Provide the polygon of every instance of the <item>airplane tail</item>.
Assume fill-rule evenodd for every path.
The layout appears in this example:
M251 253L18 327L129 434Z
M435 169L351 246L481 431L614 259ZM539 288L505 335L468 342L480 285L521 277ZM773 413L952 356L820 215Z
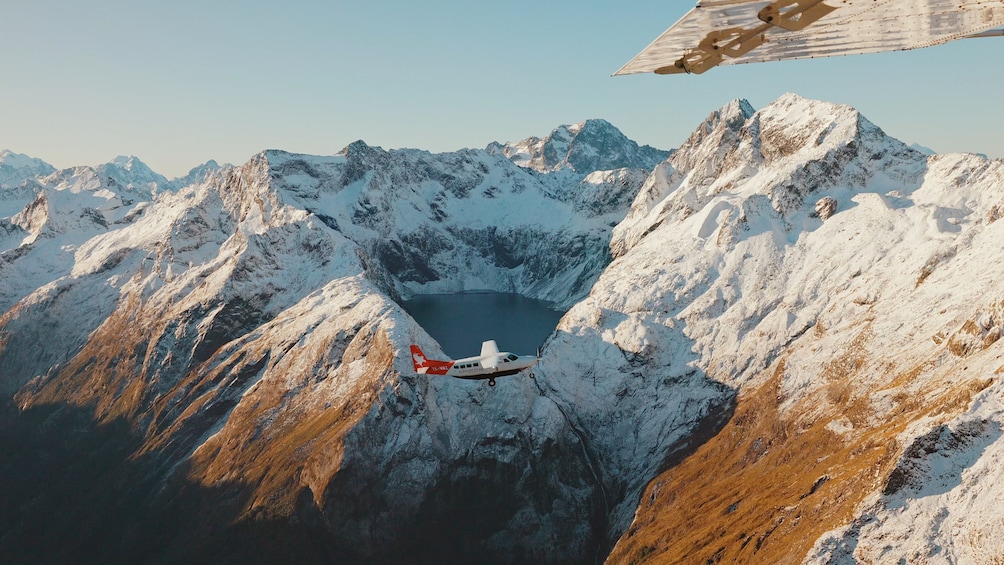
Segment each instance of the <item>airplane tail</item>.
M456 362L450 361L446 361L432 360L427 358L418 346L413 344L411 347L411 352L414 369L417 374L445 375L454 364Z

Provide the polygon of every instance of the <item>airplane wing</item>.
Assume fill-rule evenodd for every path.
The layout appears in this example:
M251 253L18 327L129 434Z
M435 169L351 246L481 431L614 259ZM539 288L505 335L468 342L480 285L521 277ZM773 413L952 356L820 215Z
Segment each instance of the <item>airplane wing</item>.
M483 342L481 350L481 357L492 356L496 356L499 354L499 350L495 341L494 340L491 340Z
M483 342L481 350L481 367L494 369L498 367L498 359L499 351L496 343L494 340L491 340Z
M726 0L702 0L680 20L614 74L619 75L652 72L659 74L702 73L713 66L913 49L932 46L967 37L983 37L1002 34L996 28L1004 26L1004 0L778 0L772 1Z

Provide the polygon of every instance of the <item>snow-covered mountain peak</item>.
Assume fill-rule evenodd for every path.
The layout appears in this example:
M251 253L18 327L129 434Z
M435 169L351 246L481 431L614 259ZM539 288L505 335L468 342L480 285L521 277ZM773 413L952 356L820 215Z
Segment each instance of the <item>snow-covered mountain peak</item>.
M711 176L717 176L722 165L722 158L727 149L736 145L741 131L755 112L747 100L735 99L718 110L711 112L705 120L694 130L681 147L674 152L670 160L676 169L687 171L703 166Z
M590 134L620 137L624 134L611 123L604 119L600 118L590 118L576 124L561 126L573 135L578 135L583 133Z
M40 159L6 150L0 151L0 189L17 186L26 180L50 174L56 170L53 166Z
M734 101L709 115L665 165L658 167L645 183L626 220L615 230L612 246L616 256L670 218L682 220L713 203L731 211L737 203L767 211L759 203L747 202L751 197L766 198L767 206L781 217L780 226L787 230L796 228L790 216L797 211L813 214L803 204L810 194L823 194L830 189L910 192L919 184L928 162L927 156L890 137L850 106L807 99L794 94L787 94L757 112L746 101ZM746 213L736 209L730 216L732 224L747 219ZM721 242L731 241L731 236L722 236ZM850 206L849 200L836 208Z
M589 119L576 124L558 126L545 138L531 137L515 143L492 143L485 149L490 153L503 155L519 165L545 173L563 170L569 170L583 174L595 171L628 168L649 170L669 156L670 152L656 149L646 145L640 146L604 119Z
M140 169L149 169L138 157L130 155L129 156L119 155L114 158L109 164L115 165L127 170Z
M221 166L214 160L210 160L202 164L192 168L186 175L172 180L168 183L167 188L173 190L177 190L195 184L200 184L208 181L214 175L225 169L234 167L228 164Z
M938 153L929 147L922 145L918 143L914 142L909 145L910 148L914 150L925 154L930 156Z
M362 178L364 171L368 170L375 166L379 166L387 161L387 152L378 146L371 146L361 139L353 142L342 149L337 155L346 159L347 163L341 178L341 184L346 185Z
M381 147L377 146L371 146L361 139L352 142L343 148L338 155L351 159L364 159L375 156L385 154L385 150Z
M148 189L154 192L168 182L166 178L152 170L136 156L118 156L113 161L97 167L97 171L129 190Z
M0 166L4 166L16 169L29 168L52 168L52 166L40 159L31 157L27 155L14 152L8 149L0 150Z
M850 143L859 135L859 129L873 131L878 128L862 117L858 111L851 106L807 99L796 94L789 93L782 96L757 113L762 141L761 150L767 162L792 154L797 151L810 151L823 145L829 147Z
M745 143L743 154L753 160L767 163L801 150L811 150L827 141L829 146L850 142L856 136L860 114L849 106L807 99L795 94L787 93L757 112L746 100L736 99L710 114L693 132L674 155L672 161L677 169L688 171L701 167L715 176L723 172L717 169L725 164L723 157Z
M162 175L153 171L144 163L134 156L118 156L110 162L95 166L79 166L53 172L42 180L45 185L57 190L64 190L76 193L108 191L116 195L125 195L126 200L144 199L149 200L158 192L170 186L169 181Z
M750 103L745 99L735 98L716 111L712 112L706 121L723 122L733 122L736 120L745 120L752 116L756 111Z
M883 130L864 116L856 109L848 105L804 98L796 94L789 93L782 96L754 115L756 133L759 138L758 148L765 165L792 158L799 160L815 160L828 153L847 151L876 160L883 160L882 167L888 165L885 158L895 155L907 160L922 162L929 152L921 151L887 135Z
M293 154L277 150L265 150L255 155L243 165L226 171L213 183L224 203L224 208L233 214L249 232L255 233L264 232L272 223L274 212L288 212L281 196L272 181L278 170ZM279 218L279 223L283 223L285 219Z

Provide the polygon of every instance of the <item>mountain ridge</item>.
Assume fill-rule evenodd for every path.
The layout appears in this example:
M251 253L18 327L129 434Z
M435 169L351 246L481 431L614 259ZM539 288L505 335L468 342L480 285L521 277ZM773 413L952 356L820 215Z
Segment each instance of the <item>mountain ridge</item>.
M543 139L533 136L516 143L490 143L486 149L489 153L504 155L518 165L550 174L565 169L577 172L630 168L649 169L668 157L671 152L659 150L647 145L640 146L627 138L615 127L604 119L589 119L575 124L558 126Z
M899 533L888 515L904 504L920 519L947 510L966 531L994 533L959 515L960 493L1000 492L997 475L959 471L988 468L980 454L996 454L1002 321L995 284L1004 206L1004 161L963 154L927 156L906 147L850 108L788 94L758 111L739 99L710 114L685 144L652 166L586 171L542 159L548 172L519 166L499 147L435 154L419 150L385 150L356 141L332 157L264 150L242 165L200 170L193 185L145 191L121 182L76 192L56 187L85 186L93 169L37 189L6 221L0 267L0 389L23 411L77 405L99 422L126 421L154 480L179 500L207 498L197 515L207 534L179 526L177 536L140 549L189 562L213 554L211 539L240 539L248 556L280 540L240 538L241 527L307 534L317 562L336 554L348 562L388 561L405 554L432 562L544 562L700 560L791 561L873 555ZM536 380L510 379L491 390L470 382L414 376L406 350L412 342L438 356L438 345L394 301L410 294L475 289L514 291L571 307L543 349ZM946 545L938 533L914 532L896 549L906 558L935 544L967 556L965 544ZM935 504L915 504L908 496L955 477ZM927 444L958 457L958 469L925 458Z
M741 389L735 418L692 459L649 484L642 500L658 500L660 488L672 503L639 505L630 537L623 537L609 559L701 559L768 562L801 560L811 548L805 517L812 516L809 524L841 523L871 489L883 489L881 478L893 471L900 432L912 421L922 435L925 419L962 410L1000 366L994 319L978 312L999 293L981 272L979 256L989 257L998 224L990 222L1001 196L1004 162L967 154L927 157L888 137L855 111L788 95L730 127L712 119L712 144L680 147L669 166L691 153L703 155L692 169L656 169L628 217L614 232L615 260L595 286L590 299L577 305L564 320L589 318L583 307L636 312L637 323L617 327L626 337L662 332L660 316L685 325L700 364L712 378ZM982 358L978 369L972 356L962 366L948 336L966 334L974 311L984 323L964 349ZM727 517L690 532L679 526L699 519L693 508L711 508ZM858 459L837 454L861 441L891 446ZM653 291L613 292L610 287L631 288L630 280L644 280ZM927 402L908 403L918 387L928 391ZM950 300L937 289L955 279ZM841 117L839 123L814 118L820 114ZM964 247L970 260L953 261ZM927 286L936 271L944 282ZM775 130L777 124L793 121L797 126ZM904 544L902 554L909 560L912 545ZM865 556L864 543L850 553ZM816 212L822 202L829 211L825 216ZM688 480L700 487L682 491ZM731 157L748 155L730 167ZM783 453L800 454L790 462Z
M482 442L469 432L469 390L454 383L414 379L409 362L394 352L412 342L434 355L439 348L390 297L410 292L458 288L493 288L567 300L586 291L606 263L610 228L625 212L644 175L622 171L543 176L479 149L437 155L419 150L382 150L357 141L335 156L315 157L267 149L238 167L207 171L197 184L171 191L153 187L119 210L121 222L83 230L54 229L33 241L11 240L2 281L14 282L1 323L7 337L0 351L2 386L23 408L65 402L89 406L98 421L123 418L142 433L144 453L158 453L166 468L182 468L175 480L211 488L236 481L246 504L230 510L245 518L317 512L330 546L371 559L382 559L432 538L482 544L434 511L450 501L450 489L425 492L431 484L466 485L488 465L501 465L495 454L509 452L508 472L492 491L501 506L490 527L507 532L513 511L537 518L543 529L513 536L500 545L500 555L520 555L555 537L570 542L559 559L575 560L601 536L589 522L595 498L592 478L576 457L553 457L576 439L552 404L536 400L532 388L481 398L499 418L491 441ZM43 188L39 198L124 198L137 193L124 183L73 192L67 183ZM396 511L386 516L365 505L340 518L321 509L357 503L360 488ZM422 523L417 514L442 527L414 540L400 535L401 521ZM528 452L522 447L531 430L530 418L553 430ZM545 496L557 510L537 509L536 493L555 480L560 487ZM511 484L527 465L552 471ZM443 278L459 263L473 275L461 280ZM400 455L395 447L398 437L427 438L402 447L413 455ZM40 325L58 339L36 342ZM15 277L40 261L52 267ZM90 395L93 390L124 390L122 395ZM502 398L514 394L524 399L509 408ZM377 541L352 549L360 535ZM394 460L411 471L396 476ZM68 247L65 241L80 234L85 240ZM51 214L39 217L43 225L54 225ZM515 491L519 505L505 501Z
M36 177L50 174L57 169L42 160L17 153L5 149L0 151L0 191L4 192Z

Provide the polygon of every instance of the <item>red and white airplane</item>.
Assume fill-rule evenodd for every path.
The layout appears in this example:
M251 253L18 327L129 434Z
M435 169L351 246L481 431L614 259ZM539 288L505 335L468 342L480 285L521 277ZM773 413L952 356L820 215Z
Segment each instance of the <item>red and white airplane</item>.
M411 345L411 351L414 368L417 374L439 375L472 380L483 380L487 379L490 386L495 386L495 379L499 377L513 375L532 368L539 360L537 356L520 356L507 352L499 352L497 345L494 340L483 342L480 356L448 361L432 360L427 358L417 345ZM528 376L534 379L534 374L529 371Z

